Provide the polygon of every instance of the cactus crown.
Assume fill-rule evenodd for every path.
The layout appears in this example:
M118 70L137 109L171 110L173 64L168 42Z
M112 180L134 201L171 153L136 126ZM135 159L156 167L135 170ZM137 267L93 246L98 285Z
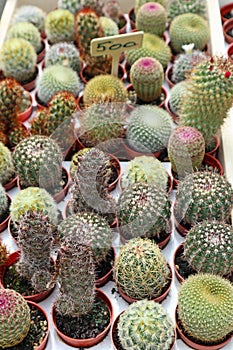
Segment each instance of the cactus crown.
M150 2L150 0L135 0L135 5L134 7L135 15L137 15L137 13L140 7L146 3ZM158 0L155 2L161 5L166 9L168 4L168 0Z
M66 41L71 42L74 40L74 15L69 11L65 9L58 8L48 13L45 20L45 31L49 41L53 44L60 42Z
M12 20L12 24L14 24L20 22L29 22L36 26L38 28L40 32L44 32L44 26L45 22L46 14L42 9L36 6L29 5L25 5L18 8L15 13Z
M42 46L40 33L36 26L29 22L19 22L15 24L8 30L7 37L8 39L13 38L22 38L26 40L31 43L33 47L37 54L40 50L41 50Z
M13 162L12 155L8 147L6 147L1 141L0 143L0 183L4 185L5 184L11 180L15 174L14 166Z
M168 17L169 22L170 22L177 16L184 13L192 13L197 14L203 17L207 16L206 15L206 3L201 0L170 0L169 3L167 11Z

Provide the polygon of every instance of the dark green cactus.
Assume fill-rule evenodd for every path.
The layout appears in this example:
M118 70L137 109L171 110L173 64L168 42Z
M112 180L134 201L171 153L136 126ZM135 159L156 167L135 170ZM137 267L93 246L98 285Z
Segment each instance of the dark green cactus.
M60 42L72 42L74 39L74 15L69 11L65 9L58 8L48 13L45 19L45 32L49 41L53 44Z
M137 30L141 30L147 33L156 34L154 35L162 36L166 29L167 15L165 8L157 2L147 2L144 4L138 9L135 22Z

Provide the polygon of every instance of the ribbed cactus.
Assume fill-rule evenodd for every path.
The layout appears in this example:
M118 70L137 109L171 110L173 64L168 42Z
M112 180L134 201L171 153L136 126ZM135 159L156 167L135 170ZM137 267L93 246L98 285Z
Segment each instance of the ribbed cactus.
M126 350L133 350L131 349L139 350L153 348L157 350L170 350L175 338L174 333L174 326L165 308L161 305L152 301L146 300L140 300L128 306L126 310L120 315L117 327L118 334L121 345Z
M169 282L170 276L170 272L168 266L164 257L158 246L149 239L135 238L129 241L123 246L120 249L120 253L116 260L114 268L114 278L117 285L121 290L131 298L139 300L147 298L148 299L152 299L160 296L162 292Z
M157 99L161 95L163 80L164 82L164 71L161 63L157 60L151 57L142 57L133 64L130 69L130 80L137 95L142 101L151 102Z
M117 202L117 216L118 222L122 235L127 239L138 237L145 237L154 238L159 242L161 235L165 232L170 232L169 224L171 217L171 203L165 190L158 186L148 183L141 182L133 184L122 191Z
M155 158L150 156L139 156L128 162L126 167L122 174L121 181L121 185L123 189L135 183L140 182L145 182L149 184L155 185L166 191L167 187L168 178L168 174L162 162Z
M65 42L63 41L72 42L74 39L74 16L70 11L63 9L56 9L54 10L49 12L46 17L45 22L45 32L50 43L53 44L60 42Z
M205 152L205 141L202 134L196 129L192 127L186 126L179 126L174 129L169 139L168 146L168 155L173 171L178 174L179 178L181 178L194 171L200 169L204 158Z
M178 318L182 329L187 336L192 338L197 342L205 345L216 344L224 340L233 330L233 320L232 316L233 312L233 287L231 283L222 277L209 274L196 274L198 275L191 276L181 284L178 293Z
M42 34L43 31L44 33L44 29L46 14L42 9L37 6L29 5L25 5L18 8L17 8L13 16L12 20L12 24L14 24L20 22L29 22L36 26Z
M44 216L48 216L50 224L57 225L58 221L58 211L57 206L53 198L45 189L37 187L29 187L22 190L17 193L12 199L10 207L10 212L12 221L16 226L25 213L30 211L39 212L43 214Z
M193 225L204 220L214 219L226 222L230 217L231 211L233 207L233 190L230 183L222 176L215 172L205 170L207 171L199 171L186 176L183 180L179 182L176 195L175 214L178 219L183 220L187 223Z
M186 80L182 81L181 81L173 86L170 91L170 95L169 102L170 109L174 114L179 115L181 106L182 105L182 101L185 95L188 88L188 81Z
M172 49L177 53L181 53L183 50L182 45L194 43L194 47L199 50L203 50L208 42L210 34L209 26L207 20L197 14L190 13L187 13L176 16L171 23L169 28L170 42Z
M19 260L16 264L16 269L21 276L29 281L34 289L38 292L44 291L51 287L50 283L52 279L52 273L51 262L53 238L54 229L50 222L48 217L41 212L28 211L24 214L19 221L18 230L18 238L17 242L21 253Z
M70 11L74 16L79 9L80 11L81 5L81 0L58 0L57 3L57 7L60 9L64 9Z
M5 184L12 180L15 175L14 165L13 162L12 155L9 149L1 142L0 143L0 183L4 185Z
M4 188L0 182L0 217L2 222L2 216L3 218L6 214L9 206L8 200L8 196L7 198L6 192Z
M31 323L30 314L30 309L26 301L20 294L13 290L0 287L0 331L1 335L0 340L0 347L4 349L15 346L22 342L27 335L29 331Z
M89 106L94 103L117 102L126 102L127 96L126 89L122 81L118 78L112 75L100 75L95 77L88 81L84 88L83 99L85 106Z
M130 119L127 127L126 136L128 145L137 151L141 152L152 153L160 151L166 148L168 143L169 138L172 131L172 120L169 114L164 110L156 106L148 105L141 105L136 109L132 111Z
M166 29L167 15L166 11L164 7L158 3L153 1L151 2L147 2L144 4L138 9L135 22L137 30L141 30L147 33L156 34L154 35L162 36Z
M37 186L44 188L49 192L53 194L61 191L63 183L62 182L62 153L56 142L47 137L39 135L35 135L21 141L16 147L13 154L13 158L15 170L19 178L20 183L22 187Z
M139 8L143 5L148 2L152 2L149 0L135 0L134 11L136 15L137 15ZM166 9L168 4L168 0L156 0L158 1L153 1L161 5Z
M197 14L203 17L206 17L206 6L205 1L201 0L171 0L168 5L167 12L169 22L170 22L177 16L184 13L192 13Z
M101 26L103 30L104 36L109 36L118 35L119 33L119 29L116 23L110 18L102 16L100 16L99 21Z
M205 221L195 225L189 230L184 243L184 257L192 267L192 268L198 272L215 274L223 276L232 272L232 262L233 240L233 230L231 225L222 222L212 221Z
M80 80L76 72L69 67L61 65L53 65L44 69L42 73L37 80L37 94L39 98L43 103L47 104L54 94L60 91L67 91L72 93L76 96L78 95L80 88Z
M203 135L205 140L207 149L211 149L211 145L213 144L213 139L223 123L228 111L232 105L233 97L233 64L226 58L217 56L201 62L195 67L190 77L187 92L181 106L180 115L180 124L194 127L200 131ZM212 93L207 93L207 91Z

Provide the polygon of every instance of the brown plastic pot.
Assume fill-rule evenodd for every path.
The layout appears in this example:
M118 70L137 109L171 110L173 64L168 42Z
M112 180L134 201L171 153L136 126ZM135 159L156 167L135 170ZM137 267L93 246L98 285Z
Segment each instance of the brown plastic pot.
M221 6L220 10L221 18L223 24L232 17L233 17L233 3L231 3ZM230 14L232 11L232 15Z
M176 218L175 213L175 209L174 211L175 206L175 202L174 204L173 210L174 216L174 221L175 227L178 233L183 237L185 237L190 229L191 229L191 225L187 224L186 226L182 221L182 220L180 221Z
M45 56L46 48L44 40L41 40L41 44L42 46L40 52L37 53L37 63L39 63L43 60Z
M227 55L230 62L233 63L233 43L229 44L229 45L227 49Z
M5 190L7 191L17 186L17 178L15 175L12 179L2 186L6 189Z
M127 31L127 22L128 24L127 18L123 13L121 16L120 14L119 20L121 20L123 24L119 29L119 34L125 34Z
M10 217L10 213L1 223L0 221L0 232L4 231L7 227ZM8 209L10 206L11 202L11 198L9 194L7 192L6 195L8 199Z
M135 15L134 8L131 8L128 13L128 15L130 23L131 30L135 29L136 25L135 24Z
M222 28L223 28L223 32L225 39L227 43L232 43L233 41L233 18L228 19L230 20L225 21ZM231 32L231 36L230 34Z
M36 82L39 71L38 67L36 66L34 75L32 79L28 82L23 84L22 85L24 89L30 92L31 91L35 88L36 84Z
M165 78L167 82L169 87L172 88L175 84L171 79L173 70L173 66L172 65L168 67L167 68L165 72Z
M218 151L220 147L220 138L217 134L214 139L215 139L215 145L213 149L205 153L208 155L210 155L216 158L218 154Z

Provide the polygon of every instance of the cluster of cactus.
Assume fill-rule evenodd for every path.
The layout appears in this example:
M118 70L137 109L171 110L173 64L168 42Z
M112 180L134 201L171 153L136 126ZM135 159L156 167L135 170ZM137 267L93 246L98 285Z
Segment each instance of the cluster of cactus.
M210 274L199 274L191 276L183 282L178 291L178 307L177 312L180 325L184 333L198 343L202 343L206 346L219 343L225 339L233 330L233 320L232 316L233 312L233 287L231 283L222 277Z
M138 98L140 98L142 101L151 102L157 99L161 95L163 80L164 82L164 71L161 63L157 60L151 57L142 57L133 64L130 69L130 80Z
M176 195L175 215L178 220L183 220L188 224L193 225L204 220L213 219L226 222L230 217L231 211L233 207L233 190L231 184L224 178L226 177L220 175L216 172L206 170L204 171L198 171L188 175L181 181L179 182Z
M127 96L127 92L123 83L120 79L112 75L106 75L99 75L95 77L88 81L84 88L83 96L83 100L86 107L87 107L94 103L117 102L122 103L126 102Z
M142 46L141 48L129 50L125 53L128 64L131 65L137 60L142 57L152 57L156 59L162 64L163 68L166 68L171 59L172 53L170 48L168 44L161 38L157 35L149 33L144 33Z
M173 171L178 174L179 178L181 178L192 172L201 168L205 153L205 141L203 136L201 132L196 129L192 127L186 126L179 126L174 129L169 139L168 146L168 155Z
M171 88L170 93L169 103L170 109L175 115L179 115L182 102L182 100L186 97L184 97L186 93L188 85L188 81L186 80L182 80L184 81L181 81L176 84Z
M169 29L170 41L171 46L175 53L181 53L183 50L182 45L194 43L196 49L200 50L204 49L209 39L210 33L209 26L207 20L197 14L187 13L176 16L173 20L170 25Z
M133 183L133 184L122 191L117 202L117 206L116 209L118 222L120 229L122 235L127 239L142 237L155 238L158 242L162 233L170 231L171 208L171 203L166 191L160 189L161 187L148 183L143 182Z
M171 0L168 5L167 12L169 22L170 22L177 16L181 14L188 13L192 13L197 14L203 17L206 17L206 3L201 0Z
M39 212L43 214L44 216L48 216L49 221L52 225L56 226L58 222L58 211L57 206L53 198L45 189L37 187L29 187L22 190L17 193L12 199L10 207L10 212L12 221L15 226L18 226L20 220L27 212L32 211L37 213Z
M58 43L53 45L46 51L45 58L45 67L47 67L53 65L57 65L57 64L70 67L72 69L77 72L80 72L82 65L78 49L76 47L73 43L64 42L60 42Z
M6 147L1 141L0 143L0 182L3 186L4 185L10 181L11 180L12 180L15 175L14 165L13 162L12 155L8 147Z
M156 106L150 105L142 105L132 111L129 123L128 124L126 134L127 141L128 145L137 151L141 152L152 153L160 151L167 147L168 141L172 131L172 119L170 115L164 110Z
M15 346L22 342L27 335L29 331L31 323L30 309L25 299L20 294L13 290L9 289L5 289L0 286L0 331L1 335L0 340L0 347L4 349Z
M135 22L137 30L141 30L147 33L156 34L154 35L162 36L165 31L166 27L167 17L167 13L164 7L158 3L153 1L151 2L147 2L144 4L138 9Z
M106 36L111 36L118 35L119 33L119 29L117 24L110 18L102 16L100 16L99 21L103 31L105 37Z
M118 24L119 23L119 19L122 14L121 6L120 5L119 1L115 0L107 0L104 5L103 8L103 15L106 17L111 18L114 22Z
M146 3L152 1L150 0L135 0L134 10L135 14L136 15L137 15L139 8ZM161 5L166 9L167 9L168 1L169 0L158 0L155 2Z
M203 135L206 143L207 150L210 149L213 143L213 139L223 123L228 111L232 105L233 97L233 65L227 58L219 56L209 58L196 65L189 79L189 83L180 111L180 124L194 127L200 131ZM211 94L207 93L211 91Z
M60 149L56 142L50 138L42 135L35 135L21 141L16 147L13 153L13 160L16 174L18 175L20 183L22 187L36 187L36 186L44 188L49 192L53 194L61 191L63 183L62 182L62 154Z
M51 264L51 260L54 229L47 216L40 212L28 211L20 219L18 227L18 237L17 242L21 252L19 260L16 264L16 269L20 276L27 279L31 284L34 289L38 292L41 292L48 289L48 285L50 287L50 283L52 279Z
M129 306L120 316L118 321L117 328L119 339L122 346L125 350L154 348L157 350L170 350L175 339L174 330L174 326L168 314L162 305L145 299L137 301Z
M153 299L161 295L162 292L169 282L170 276L170 271L166 261L159 247L155 243L148 239L134 238L129 241L123 246L120 249L120 253L116 260L114 267L114 278L118 287L128 296L136 300L149 299Z
M67 91L73 93L77 98L80 88L80 80L77 73L69 67L64 66L59 64L57 65L53 65L48 67L43 70L42 74L38 77L36 85L37 85L37 95L42 103L47 104L54 94L60 91Z
M1 219L5 216L7 212L9 207L9 203L7 195L5 189L1 183L0 184L0 204L1 202L0 209L0 217Z
M209 273L223 276L232 272L232 262L233 240L233 230L231 225L221 222L215 221L206 221L196 224L189 230L184 243L184 256L191 267L199 273Z
M12 20L12 24L14 24L20 22L29 22L36 26L41 33L43 33L45 28L45 23L46 13L40 8L36 6L30 5L25 5L18 8L17 8Z
M69 11L74 15L80 10L82 5L81 4L81 0L58 0L57 3L57 7L60 9L64 9Z
M5 41L2 46L0 52L0 63L3 73L5 77L12 77L18 81L22 84L26 81L30 80L34 77L36 73L36 69L37 55L31 43L24 39L20 38L12 38Z
M168 174L162 162L155 158L150 156L142 155L144 156L139 156L134 158L133 160L129 161L122 175L121 180L121 185L123 189L135 183L142 182L148 183L159 187L166 192L168 179Z
M53 44L60 42L72 42L74 39L74 15L69 11L65 9L56 9L54 10L49 12L46 17L45 22L45 32L50 43Z

